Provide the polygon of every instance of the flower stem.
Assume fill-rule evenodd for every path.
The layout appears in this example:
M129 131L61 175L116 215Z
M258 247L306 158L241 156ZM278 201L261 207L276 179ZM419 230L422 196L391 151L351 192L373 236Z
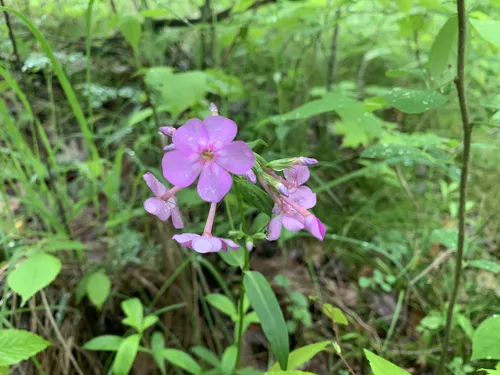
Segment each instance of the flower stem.
M244 303L245 291L244 287L243 278L246 272L249 271L250 266L249 263L249 251L247 251L244 242L242 248L245 255L245 259L244 266L242 270L242 277L240 291L238 319L238 323L237 327L238 331L237 342L237 352L235 369L237 369L240 363L242 346L243 332L243 320L245 311L244 310ZM242 230L246 235L246 222L244 213L243 202L242 198L241 193L237 184L235 184L235 190L240 214L242 223Z
M166 201L174 195L181 190L182 190L182 187L175 186L163 194L160 198L165 201Z
M458 215L459 220L458 229L458 241L456 254L455 275L453 288L448 305L446 324L442 345L442 349L439 366L437 372L438 375L444 375L445 367L447 360L448 349L453 318L453 314L460 286L462 275L462 263L465 240L465 226L467 194L467 183L470 157L472 125L469 120L465 84L465 64L467 29L467 22L465 4L465 0L457 0L458 26L458 45L457 68L457 74L454 81L456 87L461 115L463 131L463 155L460 182L459 210Z
M294 209L300 214L305 217L306 217L312 214L311 213L298 204L288 197L282 196L281 199L286 203L292 207Z
M216 211L217 203L213 202L212 201L209 212L203 233L203 235L211 235L214 221Z

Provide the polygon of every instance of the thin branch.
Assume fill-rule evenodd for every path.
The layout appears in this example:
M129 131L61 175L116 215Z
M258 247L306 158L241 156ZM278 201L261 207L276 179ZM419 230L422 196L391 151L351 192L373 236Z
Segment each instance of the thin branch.
M9 12L4 11L4 16L8 31L9 36L12 46L13 50L13 54L15 58L15 62L18 68L21 69L21 61L17 47L17 44L15 38L14 32L12 26L10 22L10 17L8 13ZM0 5L4 7L5 7L4 0L0 0Z
M111 7L114 14L115 14L119 13L117 11L116 5L114 1L115 0L110 0Z
M460 185L459 210L458 215L459 220L458 227L458 240L456 256L454 285L448 306L447 317L440 361L437 373L439 375L444 375L445 366L447 361L448 348L450 339L450 335L453 319L454 308L459 290L462 276L462 263L465 240L465 226L467 194L467 184L470 155L472 126L469 120L465 84L465 66L467 27L467 18L465 6L465 0L457 0L458 26L458 44L457 67L457 74L454 81L456 87L460 109L463 131L463 156L461 172Z
M345 358L341 352L341 350L340 350L336 352L338 353L337 354L340 358L348 370L351 375L356 375L356 374ZM335 335L336 341L339 347L340 348L341 348L341 344L339 332L338 327L334 319L331 319Z
M338 37L339 33L339 22L341 15L341 7L339 7L335 14L335 25L333 31L332 39L331 44L331 51L329 63L328 67L327 80L327 91L331 91L332 87L333 79L335 72L336 63L337 59Z

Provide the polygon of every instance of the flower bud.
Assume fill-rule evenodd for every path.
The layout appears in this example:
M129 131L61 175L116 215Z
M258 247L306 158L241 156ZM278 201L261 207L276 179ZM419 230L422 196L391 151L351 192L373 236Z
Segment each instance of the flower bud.
M218 110L217 106L213 103L210 103L210 104L209 108L212 115L213 116L218 116L219 114L218 115Z
M317 159L300 156L301 157L296 158L296 160L295 164L305 166L313 165L318 164L318 161L316 160Z
M276 185L276 190L281 194L287 197L289 196L289 194L288 190L284 184L280 182Z
M247 180L253 184L256 184L257 180L256 176L252 169L249 169L244 175Z
M171 143L173 144L170 144L164 147L163 150L165 152L167 152L172 151L176 149L175 144Z
M172 137L176 130L175 128L171 126L166 126L168 127L160 127L159 130L162 135Z
M253 242L249 241L246 242L246 247L248 251L251 251L254 247L254 246Z

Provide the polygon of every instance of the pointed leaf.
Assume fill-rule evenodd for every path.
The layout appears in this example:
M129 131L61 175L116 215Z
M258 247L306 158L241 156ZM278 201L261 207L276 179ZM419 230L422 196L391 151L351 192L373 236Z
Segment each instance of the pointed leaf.
M451 16L438 33L431 47L429 54L429 60L427 65L433 85L433 87L442 85L450 81L455 77L456 71L456 62L457 54L456 41L458 33L458 25L457 16Z
M4 330L0 330L0 366L7 366L16 364L33 356L42 351L51 345L50 342L46 341L37 335L27 331L14 329L6 329Z
M119 347L115 358L113 364L113 371L115 375L128 375L131 369L133 364L139 348L139 343L142 335L137 334L133 334L135 335L130 336L123 340Z
M166 375L166 370L165 361L159 353L163 348L164 350L165 342L164 335L160 332L157 331L152 334L151 339L151 348L153 353L152 354L155 361L162 375Z
M191 351L194 353L199 357L208 363L216 367L220 367L220 361L216 354L209 350L208 348L200 346L196 346L191 348Z
M274 204L271 197L261 188L245 180L239 178L233 180L238 186L244 201L258 209L260 211L265 213L269 216L271 216L271 212Z
M236 364L237 348L235 345L232 345L227 348L224 352L222 357L221 366L222 371L223 375L231 375L233 372L234 368Z
M182 351L175 349L164 349L159 352L161 356L172 364L178 367L183 369L192 374L200 374L202 370L200 366L196 362L190 355Z
M482 38L495 45L500 47L500 21L490 20L469 19L470 22L474 27Z
M287 327L281 309L274 293L269 284L263 275L256 271L246 272L244 278L244 286L253 308L257 314L261 323L264 333L270 344L271 349L277 358L282 370L287 368L289 349L289 340Z
M428 110L441 106L446 102L446 98L441 94L435 91L429 90L421 90L401 88L394 88L384 95L384 97L388 103L399 110L406 113L422 113Z
M370 366L373 372L373 375L410 375L410 373L402 369L396 365L389 361L375 354L370 351L365 349L364 351L366 358L370 361Z
M348 320L340 309L334 307L330 304L327 303L323 305L323 314L330 319L334 321L338 324L344 325L348 325Z
M145 331L147 329L157 323L159 319L158 316L154 315L147 315L142 322L141 328L141 332Z
M493 359L500 360L500 316L493 316L483 321L475 331L473 338L472 353L471 360L482 359Z
M123 342L124 338L119 336L111 335L103 335L92 339L84 344L83 348L87 350L98 351L117 351L121 343Z
M91 302L100 310L108 297L110 293L111 287L111 282L109 278L103 272L97 272L90 275L86 283L86 288L87 294Z
M205 297L208 303L214 307L230 317L234 320L238 315L235 305L233 303L228 297L221 294L213 293L215 294L210 294Z
M295 350L290 353L288 359L288 369L292 370L303 365L315 356L315 355L331 346L332 342L330 341L323 341L318 343L310 344ZM270 371L279 371L279 366L276 362L270 369Z
M38 253L33 255L16 268L15 270L10 273L7 279L9 287L22 297L22 305L37 292L50 284L54 280L61 270L61 263L57 257L43 253Z
M143 306L141 302L138 298L133 298L124 301L121 303L122 309L127 317L122 321L124 325L125 324L130 326L134 328L140 332L143 319Z
M500 273L500 263L498 262L493 261L485 259L479 259L475 260L470 260L467 264L472 267L481 269L494 273Z
M134 50L136 52L137 52L141 35L141 24L139 20L136 16L132 15L125 15L120 17L119 24L119 28L124 37Z

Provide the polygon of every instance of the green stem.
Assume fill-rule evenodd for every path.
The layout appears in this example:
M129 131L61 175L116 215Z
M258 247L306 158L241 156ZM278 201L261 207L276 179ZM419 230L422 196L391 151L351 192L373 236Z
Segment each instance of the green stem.
M242 272L242 277L240 290L239 307L238 305L239 310L238 327L237 352L235 369L237 369L239 365L241 357L242 342L243 336L243 320L245 311L244 310L244 303L245 291L243 282L243 278L247 271L249 271L250 266L249 263L249 253L246 249L245 243L241 242L240 244L243 248L245 255L245 261L244 266ZM246 235L246 223L245 218L242 198L241 193L237 184L234 184L242 223L242 230Z
M456 256L454 286L450 298L448 306L446 323L439 366L437 372L438 375L444 375L445 367L447 360L448 349L453 318L454 308L459 290L462 276L462 263L465 240L465 226L467 194L467 184L469 165L471 144L472 126L469 119L465 86L465 63L467 31L467 18L464 0L457 0L458 26L458 45L457 68L457 74L454 81L456 87L461 115L463 131L463 158L462 162L460 184L459 209L458 240Z

